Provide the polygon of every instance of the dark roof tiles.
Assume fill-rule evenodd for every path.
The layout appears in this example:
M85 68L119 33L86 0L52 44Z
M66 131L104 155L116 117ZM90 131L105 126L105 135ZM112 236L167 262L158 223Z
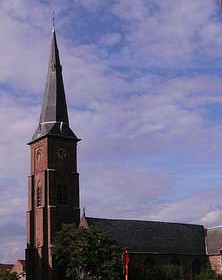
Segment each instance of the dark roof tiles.
M54 135L62 137L67 137L75 139L77 141L79 140L69 127L69 122L67 108L65 93L62 74L62 67L60 63L59 54L56 37L55 29L53 29L53 33L51 47L48 69L45 91L42 106L40 118L39 125L32 138L31 142L32 142L44 136L49 135Z
M205 255L205 238L204 227L200 225L182 224L176 223L160 222L150 221L128 220L100 219L98 218L87 218L88 226L94 226L102 230L109 232L114 240L123 248L128 247L130 251L139 252L148 252L164 254L172 254L195 255Z

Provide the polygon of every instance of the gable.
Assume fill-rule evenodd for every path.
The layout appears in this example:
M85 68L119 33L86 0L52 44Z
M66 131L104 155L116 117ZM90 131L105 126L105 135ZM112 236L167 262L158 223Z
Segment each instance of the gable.
M217 227L213 228L207 229L207 251L209 255L216 255L220 253L220 250L222 250L222 227Z

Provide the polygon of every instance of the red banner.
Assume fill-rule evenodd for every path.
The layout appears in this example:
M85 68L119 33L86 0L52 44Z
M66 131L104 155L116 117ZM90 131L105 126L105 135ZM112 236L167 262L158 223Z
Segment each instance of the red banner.
M123 266L128 266L128 265L130 261L129 254L128 250L125 250L122 255L122 260Z

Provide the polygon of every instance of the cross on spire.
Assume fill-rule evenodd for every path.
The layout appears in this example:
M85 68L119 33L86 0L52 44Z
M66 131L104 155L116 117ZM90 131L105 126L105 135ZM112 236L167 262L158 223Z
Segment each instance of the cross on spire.
M53 30L54 32L55 29L55 14L53 10L52 22Z

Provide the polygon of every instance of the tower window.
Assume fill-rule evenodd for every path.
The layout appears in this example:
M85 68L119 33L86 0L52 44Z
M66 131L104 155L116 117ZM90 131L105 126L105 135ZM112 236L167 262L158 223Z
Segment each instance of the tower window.
M68 190L66 185L58 185L57 188L57 204L63 205L68 203Z
M42 191L41 187L38 186L37 189L37 194L36 198L37 202L37 207L41 206L42 204Z

